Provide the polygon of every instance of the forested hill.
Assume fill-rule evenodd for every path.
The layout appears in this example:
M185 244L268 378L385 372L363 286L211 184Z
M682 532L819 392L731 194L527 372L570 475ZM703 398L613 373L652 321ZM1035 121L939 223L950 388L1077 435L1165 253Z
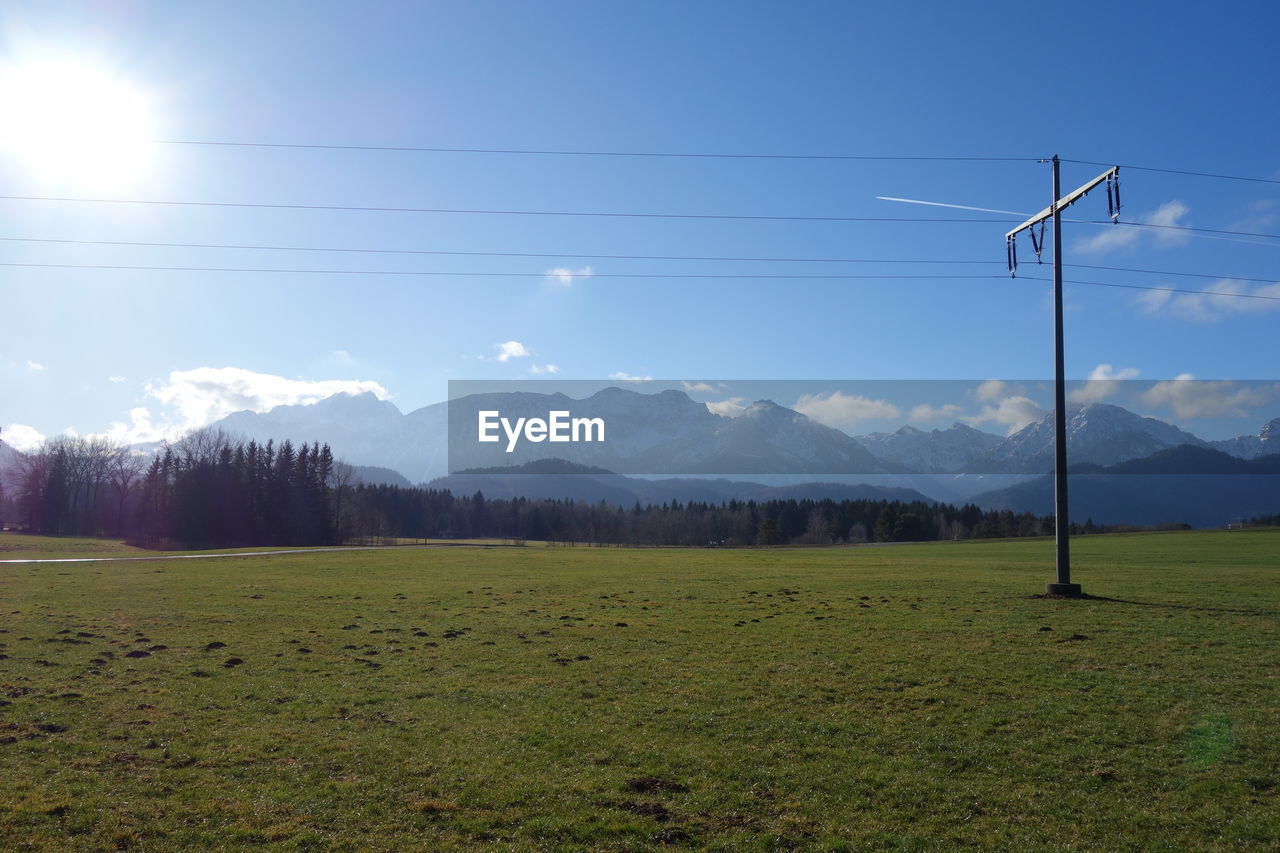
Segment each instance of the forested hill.
M619 505L548 499L487 499L479 492L461 497L446 490L363 484L351 466L335 461L328 445L243 442L215 432L194 434L149 460L102 441L73 438L55 440L21 461L16 494L8 503L28 531L50 534L115 535L148 547L214 547L328 544L396 538L478 537L612 544L701 546L706 544L757 545L898 541L1042 535L1052 532L1052 519L923 501L859 499L788 499Z

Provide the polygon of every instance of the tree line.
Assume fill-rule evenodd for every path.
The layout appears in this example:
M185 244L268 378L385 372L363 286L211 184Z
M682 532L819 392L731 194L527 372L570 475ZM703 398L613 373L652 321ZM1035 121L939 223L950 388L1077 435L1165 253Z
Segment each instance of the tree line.
M642 546L801 545L1037 536L1053 534L1053 517L920 501L801 499L618 505L532 498L488 499L480 492L462 497L440 489L366 485L357 481L351 466L335 459L328 445L246 441L205 429L145 457L104 439L61 437L22 457L8 509L28 532L59 535L110 535L150 548L202 548L272 545L312 545L383 541L401 538L485 538Z

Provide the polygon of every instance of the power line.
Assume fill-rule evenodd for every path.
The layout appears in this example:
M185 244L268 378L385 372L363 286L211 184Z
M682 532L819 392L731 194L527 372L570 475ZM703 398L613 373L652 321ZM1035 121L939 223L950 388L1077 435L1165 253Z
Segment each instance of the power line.
M219 140L151 140L156 144L199 147L213 147L418 153L442 153L636 158L760 160L789 160L899 162L1045 162L1043 157L973 156L961 155L916 156L904 155L837 155L827 154L691 152L485 148L299 143L242 142ZM1095 161L1061 158L1061 162L1097 166L1118 166L1130 170L1260 183L1280 184L1278 179Z
M216 140L152 140L157 144L185 146L345 151L399 152L404 153L441 153L642 158L729 159L901 162L1043 162L1044 158L1028 157L946 155L929 156L883 155L780 154L750 153L634 151L533 149L443 147L300 143L239 142ZM1153 167L1061 158L1061 162L1103 166L1120 165L1124 169L1262 183L1280 184L1280 179L1275 179Z
M85 269L127 271L203 272L275 274L348 275L410 277L479 277L554 278L554 274L515 272L347 270L331 269L128 265L2 262L0 267L62 269ZM937 275L907 274L737 274L663 273L593 273L573 276L586 278L639 279L826 280L975 280L1018 281L999 274L970 275L960 274ZM1065 280L1070 284L1226 297L1249 298L1280 301L1280 296L1195 290L1076 280ZM1024 275L1020 280L1049 281L1053 279Z
M0 195L1 200L195 207L343 211L356 212L503 215L522 216L636 218L651 219L712 220L785 221L963 223L1006 223L1012 221L1004 219L920 218L758 215L597 212L392 207L333 205L123 199Z
M623 151L439 147L286 143L244 142L206 140L152 140L158 144L193 146L350 151L527 155L576 156L640 158L741 159L784 160L869 161L1000 162L1037 162L1038 158L1024 157L963 156L959 155L940 156L783 154L698 152Z
M1206 274L1204 273L1146 269L1082 264L1063 264L1067 267L1078 269L1087 269L1103 271L1126 272L1156 275L1229 280L1245 282L1270 284L1280 281L1280 277L1270 278L1257 278L1229 275Z
M1076 280L1066 280L1063 282L1069 284L1164 292L1220 297L1247 298L1274 301L1280 301L1280 296L1274 296L1263 294L1235 293L1228 292L1197 290L1151 286ZM1041 281L1052 281L1052 278L1033 276L1019 276L1023 279Z
M407 249L287 246L269 245L122 241L11 237L0 237L0 242L26 242L64 244L150 247L347 253L368 254L473 256L484 257L521 257L559 259L570 258L594 260L661 260L739 262L851 263L880 264L964 264L1003 265L1002 261L923 259L914 260L902 259L827 258L813 257L755 257L605 254L459 251Z
M1114 222L1107 220L1078 220L1081 224L1098 225L1107 225L1118 224L1123 226L1213 234L1280 239L1280 234L1273 234L1223 229L1217 229L1163 224L1145 223L1122 220Z
M1105 163L1094 161L1077 160L1062 158L1061 162L1099 166L1116 166L1128 170L1134 170L1220 179L1273 184L1280 184L1280 179L1275 179L1212 173L1188 170L1183 170L1111 163Z
M1116 225L1140 228L1161 228L1193 232L1208 239L1230 240L1230 238L1216 235L1233 235L1249 237L1280 238L1280 235L1276 235L1172 225L1115 220L1091 220L1075 219L1063 217L1061 221L1076 224L1112 226ZM911 199L881 196L876 196L877 200L988 213L1007 214L1026 217L1031 215L1004 210L966 205ZM1272 245L1253 241L1232 241L1243 242L1259 245Z
M556 278L555 272L404 271L388 270L360 270L293 268L264 268L105 264L0 262L0 267L142 271L257 273L426 277L489 277ZM968 275L962 274L834 274L640 273L592 273L570 273L575 278L658 279L780 279L851 280L886 279L899 280L1003 279L1007 276L995 274Z
M0 242L17 242L65 245L122 246L134 247L334 253L483 257L507 257L561 259L612 260L702 261L713 262L820 263L927 265L1005 265L1004 261L965 259L889 259L834 257L781 257L626 254L592 254L572 252L506 252L315 246L166 242L18 237L0 237ZM1169 276L1230 280L1254 283L1275 283L1279 278L1257 278L1234 275L1083 264L1063 264L1070 268Z
M388 207L338 205L263 203L125 199L0 195L0 200L72 203L113 204L250 209L312 210L357 212L573 217L699 220L779 221L911 223L1006 224L1017 221L1009 219L876 217L725 214L636 213L628 212L564 211ZM1280 235L1255 232L1121 221L1077 220L1078 224L1099 225L1115 225L1213 234L1280 239Z

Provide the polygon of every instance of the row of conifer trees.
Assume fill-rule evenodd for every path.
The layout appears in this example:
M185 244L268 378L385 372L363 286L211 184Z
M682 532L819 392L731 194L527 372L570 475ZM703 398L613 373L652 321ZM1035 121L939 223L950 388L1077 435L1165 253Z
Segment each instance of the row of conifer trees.
M361 485L351 467L335 459L328 445L243 441L212 430L192 434L148 458L102 440L59 438L24 458L17 480L17 499L9 501L25 530L51 534L114 535L147 547L214 547L335 544L403 539L474 537L600 544L686 546L820 544L1034 536L1052 533L1052 518L920 501L846 500L780 500L621 506L546 499L487 499L481 492L461 497L440 489Z

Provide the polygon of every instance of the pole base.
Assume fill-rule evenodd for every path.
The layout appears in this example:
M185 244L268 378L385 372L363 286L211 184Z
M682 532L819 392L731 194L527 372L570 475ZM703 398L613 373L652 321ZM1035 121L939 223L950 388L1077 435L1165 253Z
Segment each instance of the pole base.
M1083 595L1081 585L1074 583L1047 583L1045 593L1047 595L1067 597L1080 597Z

